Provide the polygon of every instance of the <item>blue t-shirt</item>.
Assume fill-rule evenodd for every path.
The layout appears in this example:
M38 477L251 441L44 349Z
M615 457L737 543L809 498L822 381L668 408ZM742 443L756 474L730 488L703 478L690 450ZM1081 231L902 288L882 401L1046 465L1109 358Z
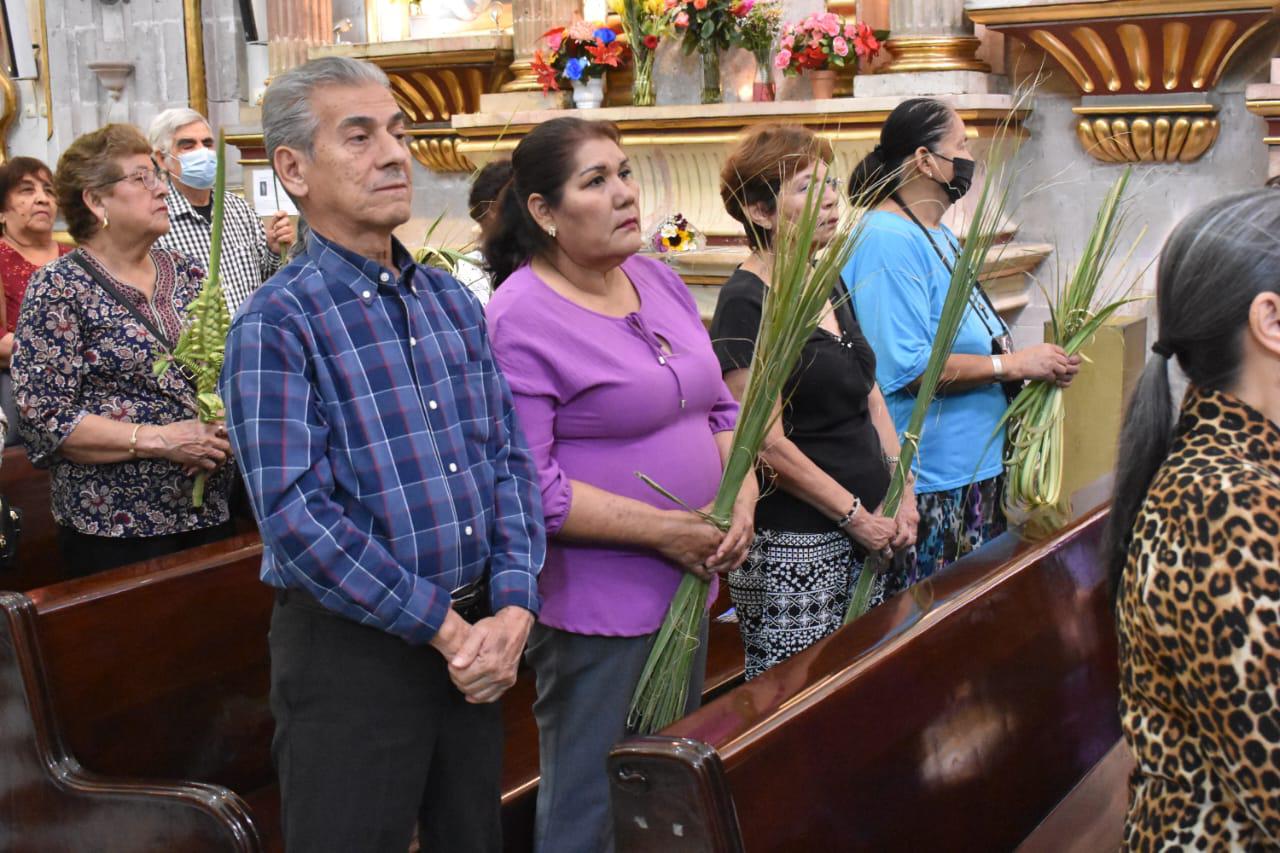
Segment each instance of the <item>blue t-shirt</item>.
M899 434L906 430L916 398L906 387L922 375L926 368L951 277L922 230L909 220L890 212L872 211L867 214L865 231L841 277L851 292L857 318L876 355L878 381ZM1007 404L1001 386L992 384L964 392L935 397L928 410L915 463L917 494L951 490L998 475L1002 470L1003 431L992 437ZM992 355L992 336L1005 332L1001 321L975 292L952 349L955 354ZM943 226L929 233L949 262L954 263L956 241L951 231Z

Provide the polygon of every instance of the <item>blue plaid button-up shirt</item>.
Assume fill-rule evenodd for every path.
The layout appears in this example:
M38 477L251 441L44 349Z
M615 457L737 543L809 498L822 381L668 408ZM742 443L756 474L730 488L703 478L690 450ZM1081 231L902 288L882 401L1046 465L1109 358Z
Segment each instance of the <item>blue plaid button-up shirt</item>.
M303 589L333 611L418 644L430 641L444 621L454 590L488 574L493 611L511 604L538 612L537 576L546 550L537 474L515 421L510 391L492 357L479 304L465 288L443 272L413 264L399 242L392 253L400 275L313 233L306 249L252 295L232 323L220 385L231 443L246 480L265 546L261 579L272 587Z

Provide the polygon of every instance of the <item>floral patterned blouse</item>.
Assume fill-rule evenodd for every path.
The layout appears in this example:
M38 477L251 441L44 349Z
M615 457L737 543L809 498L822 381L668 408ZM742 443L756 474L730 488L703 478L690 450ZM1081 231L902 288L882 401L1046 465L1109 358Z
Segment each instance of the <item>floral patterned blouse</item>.
M193 482L176 463L162 459L140 459L108 464L77 464L66 459L57 450L85 416L91 413L127 423L162 425L192 418L197 414L194 390L173 368L156 378L152 363L166 350L132 314L73 261L73 256L64 256L33 273L17 324L12 370L23 438L33 465L51 468L52 513L57 522L87 534L115 537L150 537L203 529L227 521L234 466L223 465L208 479L203 507L197 510L190 501ZM153 299L113 277L87 252L80 252L173 342L181 332L183 310L197 296L204 273L183 255L154 247L150 253L157 272Z

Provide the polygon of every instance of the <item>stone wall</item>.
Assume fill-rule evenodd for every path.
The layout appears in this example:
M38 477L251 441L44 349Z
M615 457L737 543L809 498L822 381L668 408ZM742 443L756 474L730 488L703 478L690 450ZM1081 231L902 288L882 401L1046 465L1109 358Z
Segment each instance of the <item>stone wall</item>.
M23 80L20 84L19 119L9 135L9 154L35 156L52 163L73 139L110 121L128 121L145 129L152 118L166 108L188 105L188 85L182 0L134 0L107 5L100 0L45 0L52 96L52 138L48 138L48 120L41 113L44 103L42 87ZM236 0L203 0L203 15L207 92L212 123L239 124L242 99L246 98L245 48ZM100 60L133 62L134 69L118 102L113 100L87 65ZM37 20L37 0L27 0L33 27Z
M1102 197L1123 167L1099 162L1086 153L1075 135L1072 108L1080 103L1079 95L1061 70L1035 48L1026 48L1016 39L1009 39L1010 67L1015 68L1015 80L1045 68L1050 74L1037 92L1027 127L1031 135L1018 160L1019 171L1013 196L1021 200L1014 216L1021 225L1017 239L1054 243L1056 252L1040 269L1043 284L1049 288L1077 262ZM1232 63L1216 91L1222 128L1215 145L1198 161L1190 163L1134 165L1132 179L1134 236L1143 225L1148 230L1134 253L1129 269L1146 272L1138 290L1144 294L1154 293L1155 269L1152 263L1169 233L1190 211L1224 194L1260 187L1267 177L1267 151L1261 143L1263 120L1245 110L1244 87L1249 83L1267 79L1267 67L1279 46L1280 34L1275 31L1257 36ZM1043 324L1049 317L1045 297L1037 289L1014 329L1020 345L1041 339ZM1133 311L1150 312L1150 303L1135 307ZM1156 332L1153 322L1148 328L1153 340Z

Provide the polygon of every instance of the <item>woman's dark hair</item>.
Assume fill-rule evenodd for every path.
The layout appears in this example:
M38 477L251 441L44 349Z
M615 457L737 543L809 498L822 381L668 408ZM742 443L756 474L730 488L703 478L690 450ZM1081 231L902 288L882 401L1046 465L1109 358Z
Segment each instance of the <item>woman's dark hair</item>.
M1228 391L1237 381L1243 358L1243 338L1252 301L1261 293L1280 292L1280 193L1265 189L1225 197L1195 211L1177 226L1165 243L1158 266L1156 304L1159 338L1129 403L1120 438L1114 497L1109 521L1106 556L1114 594L1118 591L1136 521L1151 483L1170 452L1175 437L1173 401L1168 376L1168 359L1174 356L1191 384L1203 390Z
M468 199L469 215L475 222L481 222L490 208L497 200L502 190L510 179L512 172L511 161L504 158L489 162L480 169L472 183Z
M7 161L0 168L0 211L8 208L10 194L15 191L26 177L34 175L37 179L43 175L52 187L53 181L53 173L49 166L39 159L25 156L18 156ZM0 223L0 234L3 234L3 223Z
M541 195L554 210L561 202L565 185L573 174L576 152L585 143L594 139L607 139L620 144L619 132L612 122L590 121L572 117L559 117L538 125L521 140L512 153L510 179L499 197L498 219L483 237L483 255L495 289L518 268L532 259L538 252L551 244L551 238L536 224L528 210L528 198L535 193Z
M743 225L748 240L753 248L768 248L773 240L771 232L759 226L750 217L748 210L756 203L773 212L783 183L818 160L831 164L834 154L830 143L805 128L797 126L767 125L753 131L740 142L729 156L721 172L720 193L727 212Z
M926 98L915 98L904 101L892 111L882 127L878 146L854 167L849 180L850 200L872 208L891 196L899 187L902 164L922 146L932 151L948 132L955 114L951 107L937 100Z

